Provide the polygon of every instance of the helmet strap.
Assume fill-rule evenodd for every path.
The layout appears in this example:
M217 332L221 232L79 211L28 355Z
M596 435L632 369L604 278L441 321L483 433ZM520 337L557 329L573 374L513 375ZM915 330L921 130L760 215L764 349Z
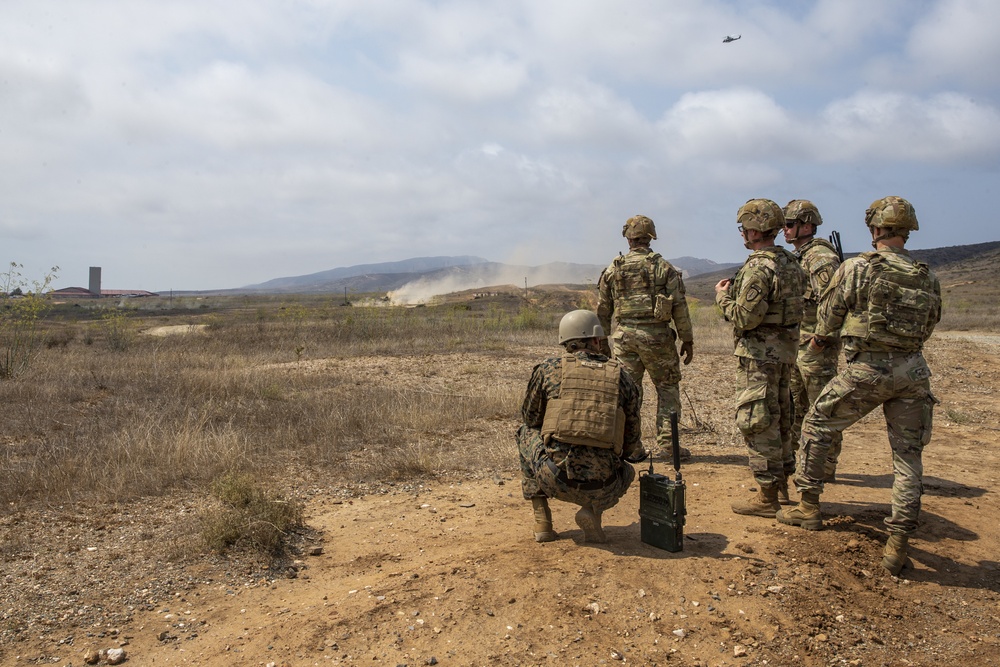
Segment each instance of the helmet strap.
M796 222L796 227L799 232L797 236L790 238L785 237L787 242L804 241L814 238L816 231L816 226L812 224L812 233L808 234L802 234L801 231L803 225L810 224L800 220Z

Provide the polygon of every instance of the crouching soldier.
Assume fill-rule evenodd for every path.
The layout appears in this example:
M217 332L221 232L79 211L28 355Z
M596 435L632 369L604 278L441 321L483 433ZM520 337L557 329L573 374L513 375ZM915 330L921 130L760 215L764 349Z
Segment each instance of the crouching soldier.
M546 360L534 367L522 406L523 423L517 433L517 437L524 498L532 502L535 522L534 535L536 542L557 540L547 500L552 498L579 505L575 518L587 542L607 542L601 522L603 512L617 504L636 476L630 461L639 462L647 456L641 442L640 395L635 383L619 362L611 360L600 352L605 334L596 313L577 309L565 315L559 325L559 343L565 347L564 355Z

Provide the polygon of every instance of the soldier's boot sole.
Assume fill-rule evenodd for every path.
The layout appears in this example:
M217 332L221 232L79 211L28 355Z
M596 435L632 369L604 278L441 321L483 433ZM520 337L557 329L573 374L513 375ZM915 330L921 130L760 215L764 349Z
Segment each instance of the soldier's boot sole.
M550 542L558 539L558 534L553 530L551 512L548 506L546 498L540 497L534 497L532 501L535 522L534 529L534 540L539 543Z
M735 502L731 504L732 512L742 515L755 516L765 518L775 518L777 512L780 508L778 500L778 487L776 484L768 487L761 487L758 492L751 500L742 502Z
M607 538L602 528L600 514L596 512L590 507L583 507L575 514L575 520L577 524L584 532L584 541L598 543L607 543Z
M823 526L822 516L818 509L808 508L804 508L800 504L790 509L782 509L778 511L775 518L781 523L788 525L798 526L807 530L821 530Z
M656 460L661 460L670 463L673 459L673 453L671 448L659 450L653 458ZM691 453L689 449L680 446L680 461L689 460L691 457Z
M768 504L763 504L752 502L746 503L731 503L732 511L737 514L748 516L755 516L765 518L774 518L780 507L776 502L774 505Z
M558 535L554 530L540 531L534 532L534 538L536 542L541 543L550 542L554 541L558 539Z

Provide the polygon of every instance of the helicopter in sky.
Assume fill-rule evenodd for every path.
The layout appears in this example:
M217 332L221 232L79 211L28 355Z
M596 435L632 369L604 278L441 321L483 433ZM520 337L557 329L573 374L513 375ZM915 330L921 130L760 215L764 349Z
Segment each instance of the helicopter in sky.
M742 35L740 34L736 36L728 35L723 39L723 43L729 43L741 39Z

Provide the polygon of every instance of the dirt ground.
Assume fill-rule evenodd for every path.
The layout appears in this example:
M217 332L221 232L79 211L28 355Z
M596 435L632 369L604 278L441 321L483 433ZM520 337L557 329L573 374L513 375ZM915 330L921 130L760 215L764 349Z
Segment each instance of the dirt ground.
M306 504L308 530L299 538L297 559L277 574L252 561L192 556L182 536L193 518L196 499L180 496L121 507L60 507L0 514L0 570L4 590L0 612L0 665L83 665L86 652L123 647L128 665L616 665L883 665L1000 664L1000 504L995 492L1000 454L1000 336L941 333L927 347L934 391L943 402L936 413L934 438L926 450L922 525L911 544L913 566L896 579L879 568L892 474L882 414L871 415L846 433L839 479L822 496L826 530L810 532L730 512L729 502L750 493L752 482L731 421L733 357L701 353L685 372L686 407L681 437L694 456L682 469L689 505L683 552L667 553L640 542L637 485L605 517L608 545L583 544L570 505L552 503L559 541L539 545L532 540L530 504L522 499L515 464L499 476L438 479L352 490L326 485L307 472L286 481ZM473 360L495 369L488 382L523 387L533 364L555 350L536 347L498 360L495 353L404 359L390 373L366 374L377 382L412 384L469 380L448 376ZM495 433L496 422L470 425L470 430ZM379 360L355 359L359 374Z

